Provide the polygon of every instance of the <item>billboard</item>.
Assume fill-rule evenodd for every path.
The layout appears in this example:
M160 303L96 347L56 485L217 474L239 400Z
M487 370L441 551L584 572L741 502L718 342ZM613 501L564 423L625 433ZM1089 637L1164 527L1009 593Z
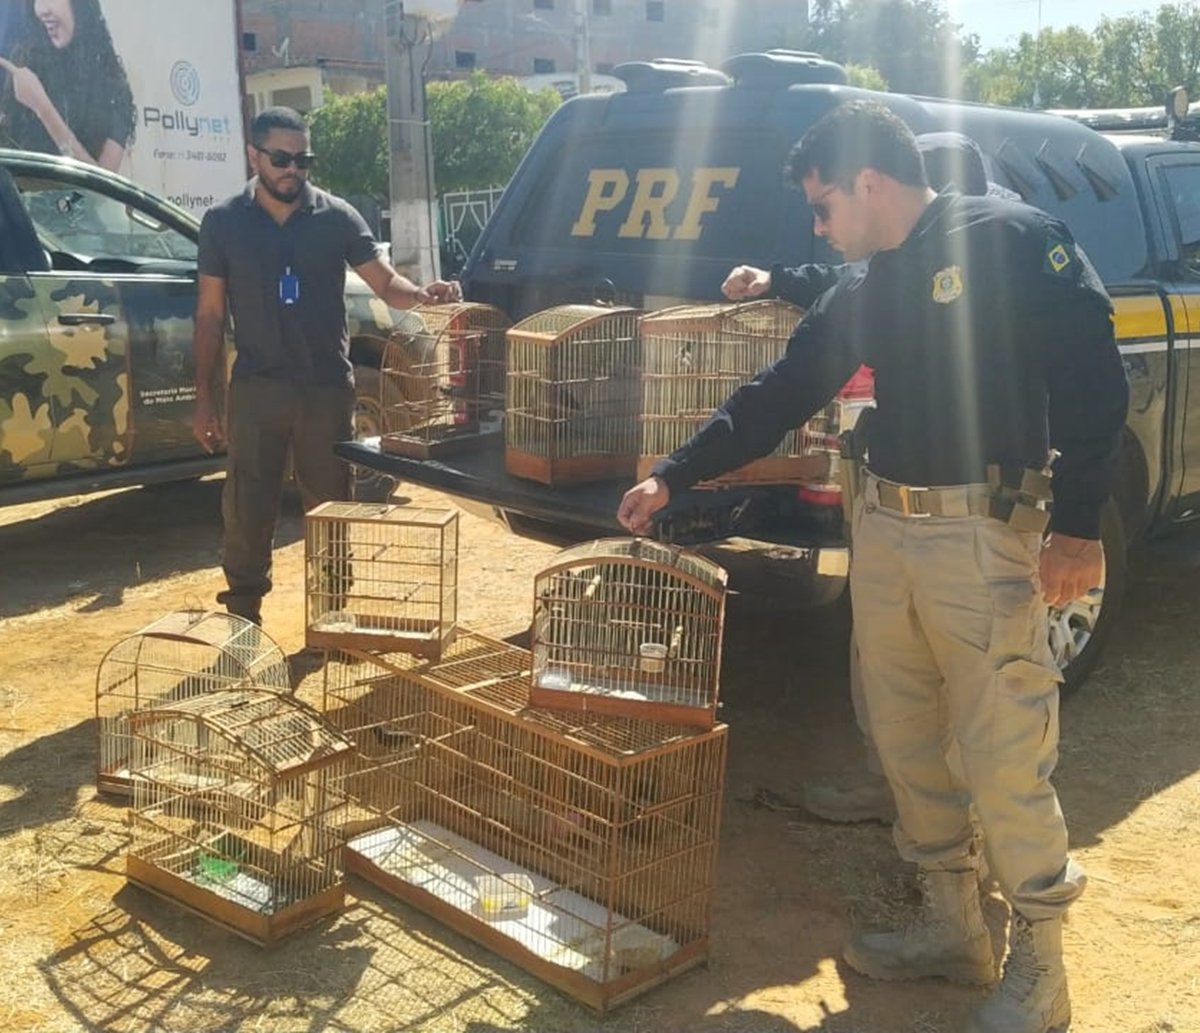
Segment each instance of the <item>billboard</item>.
M0 145L69 155L119 172L196 214L240 189L247 178L239 80L236 0L209 0L185 5L161 0L0 0Z

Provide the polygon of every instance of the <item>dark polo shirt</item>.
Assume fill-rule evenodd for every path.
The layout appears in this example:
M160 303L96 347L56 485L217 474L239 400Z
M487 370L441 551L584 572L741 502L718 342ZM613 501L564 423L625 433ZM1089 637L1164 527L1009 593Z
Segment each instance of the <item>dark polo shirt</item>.
M376 257L376 245L368 226L352 205L306 183L299 206L281 227L255 200L253 179L244 192L210 209L203 218L200 232L198 266L201 274L224 279L233 322L237 352L232 379L258 375L310 385L340 385L353 383L344 299L346 266L356 267ZM287 306L280 299L280 281L289 267L299 281L299 299Z

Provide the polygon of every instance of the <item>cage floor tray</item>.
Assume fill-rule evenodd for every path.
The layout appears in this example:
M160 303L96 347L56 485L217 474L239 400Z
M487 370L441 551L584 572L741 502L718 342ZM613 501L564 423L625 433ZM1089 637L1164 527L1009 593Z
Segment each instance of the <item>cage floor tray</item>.
M598 678L580 679L564 668L548 667L534 677L529 700L536 707L619 716L640 716L650 720L706 728L712 727L715 721L715 701L697 702L695 690L663 682L655 683L648 680L620 680L606 681Z
M679 949L675 941L605 908L584 897L505 859L434 823L421 821L408 825L388 827L351 839L346 850L380 872L430 894L442 903L469 916L547 962L575 971L598 982L669 959ZM496 874L513 887L530 887L527 904L509 913L490 915L481 906L480 886L488 884ZM612 929L607 976L605 972L605 945L610 922ZM359 873L370 879L370 872L356 866Z

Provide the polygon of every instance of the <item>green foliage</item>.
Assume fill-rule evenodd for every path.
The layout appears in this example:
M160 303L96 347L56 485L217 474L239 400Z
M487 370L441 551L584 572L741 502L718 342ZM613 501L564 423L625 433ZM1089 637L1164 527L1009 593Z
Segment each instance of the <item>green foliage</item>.
M1182 84L1194 98L1200 88L1200 4L1164 4L1155 11L1102 20L1092 34L1078 27L1043 30L1039 38L1025 33L1013 48L989 51L967 74L967 96L988 102L1052 108L1160 106L1170 88Z
M366 195L386 204L389 193L389 169L387 127L386 89L382 87L371 92L331 97L309 117L312 146L317 156L312 173L314 182L336 194L343 196Z
M851 62L845 66L850 85L864 89L886 92L889 88L887 81L878 70L871 66L855 64Z
M961 92L961 69L975 59L978 50L973 37L962 37L939 0L815 0L810 6L811 31L809 47L843 64L873 67L894 91L927 95L956 96Z
M436 185L439 192L483 188L507 182L542 126L562 100L553 89L532 94L512 78L489 78L483 71L474 71L468 80L429 83L427 90L427 110L432 130Z

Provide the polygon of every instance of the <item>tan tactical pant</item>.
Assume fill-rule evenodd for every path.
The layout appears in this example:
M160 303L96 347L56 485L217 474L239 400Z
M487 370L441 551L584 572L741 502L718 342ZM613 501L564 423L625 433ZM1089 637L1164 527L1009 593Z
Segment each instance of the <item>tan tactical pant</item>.
M1038 576L1039 535L1019 532L989 517L908 517L880 507L874 481L869 479L855 510L851 588L866 718L897 804L896 843L903 858L926 868L957 868L967 859L972 838L969 803L975 804L992 870L1010 903L1030 921L1059 915L1083 890L1083 871L1068 858L1066 825L1050 777L1058 757L1058 673L1049 650L1045 609ZM957 746L962 772L957 775L947 759L952 744Z
M228 458L222 505L224 527L223 566L229 588L217 598L231 612L257 621L262 597L271 590L272 551L289 446L292 450L294 474L306 512L324 501L349 498L350 466L332 452L333 444L353 437L354 390L350 387L308 387L264 377L249 377L231 382L227 410Z

